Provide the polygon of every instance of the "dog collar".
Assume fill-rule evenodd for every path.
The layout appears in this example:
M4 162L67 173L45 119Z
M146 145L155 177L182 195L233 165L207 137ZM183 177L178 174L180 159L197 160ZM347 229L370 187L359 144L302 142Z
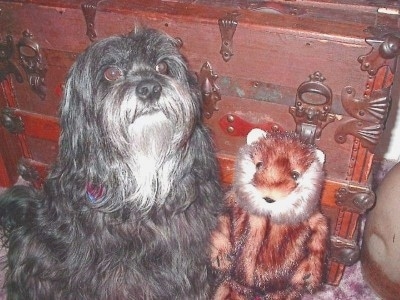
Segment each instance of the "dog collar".
M98 186L91 184L93 183L88 183L86 186L86 196L89 202L91 203L95 203L99 201L105 194L106 190L103 186Z

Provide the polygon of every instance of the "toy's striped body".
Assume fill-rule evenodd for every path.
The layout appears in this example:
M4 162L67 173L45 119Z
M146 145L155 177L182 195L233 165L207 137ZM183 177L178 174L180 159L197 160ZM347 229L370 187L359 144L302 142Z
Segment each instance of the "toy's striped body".
M220 282L215 295L215 299L297 299L306 292L314 292L322 283L328 230L326 218L319 212L319 199L323 177L322 167L323 161L323 154L314 148L303 144L292 136L281 135L270 137L263 137L244 147L238 157L234 187L226 196L227 206L226 213L221 217L219 227L213 237L213 262L220 275Z

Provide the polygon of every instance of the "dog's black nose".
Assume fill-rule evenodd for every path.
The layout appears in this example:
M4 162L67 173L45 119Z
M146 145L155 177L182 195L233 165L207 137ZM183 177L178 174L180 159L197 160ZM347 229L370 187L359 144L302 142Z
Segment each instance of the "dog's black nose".
M151 79L141 81L137 86L136 89L136 95L142 100L158 100L161 94L162 88L160 84L156 81Z

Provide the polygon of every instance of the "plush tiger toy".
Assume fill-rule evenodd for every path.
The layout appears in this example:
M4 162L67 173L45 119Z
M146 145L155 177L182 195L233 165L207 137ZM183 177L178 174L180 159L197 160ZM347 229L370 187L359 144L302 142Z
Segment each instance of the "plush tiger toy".
M240 151L237 158L233 186L226 196L227 211L220 216L219 225L212 237L212 264L219 276L214 299L271 299L278 300L299 299L305 293L313 293L318 289L323 280L328 234L327 220L319 210L319 202L324 176L323 165L325 157L322 151L310 145L302 143L294 133L267 133L259 129L254 129L248 134L247 143Z

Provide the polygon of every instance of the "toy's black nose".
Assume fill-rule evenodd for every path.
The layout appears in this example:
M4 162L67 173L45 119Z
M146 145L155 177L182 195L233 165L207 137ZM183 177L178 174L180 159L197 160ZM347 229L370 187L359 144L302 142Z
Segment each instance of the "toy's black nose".
M268 197L264 197L264 200L268 203L273 203L276 201L273 199Z
M159 82L156 81L151 79L147 79L142 81L137 85L136 90L136 96L142 100L151 100L151 101L159 99L161 94L162 88Z

